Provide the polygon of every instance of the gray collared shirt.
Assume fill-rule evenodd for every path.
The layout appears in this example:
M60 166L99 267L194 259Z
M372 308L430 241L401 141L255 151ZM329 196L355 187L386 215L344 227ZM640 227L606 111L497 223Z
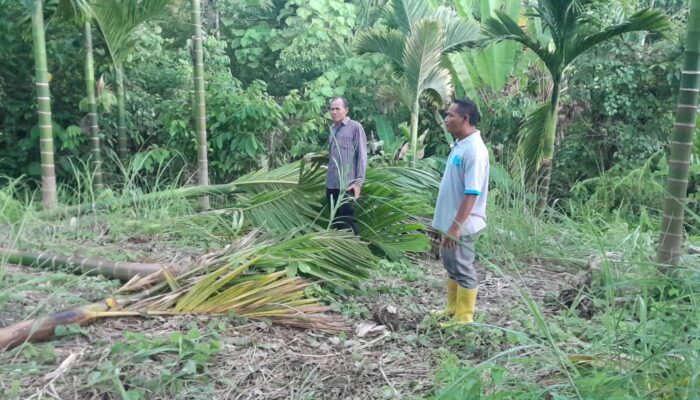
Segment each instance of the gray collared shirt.
M445 172L442 179L440 187L432 225L436 229L444 233L448 231L454 220L464 195L477 195L476 201L469 216L461 228L460 236L477 233L486 226L486 205L488 193L489 173L489 154L478 130L475 133L457 142L448 157Z
M347 117L339 124L334 124L330 126L329 149L329 162L326 183L326 187L330 189L346 189L353 184L357 184L362 185L364 181L367 162L367 151L366 136L362 124Z

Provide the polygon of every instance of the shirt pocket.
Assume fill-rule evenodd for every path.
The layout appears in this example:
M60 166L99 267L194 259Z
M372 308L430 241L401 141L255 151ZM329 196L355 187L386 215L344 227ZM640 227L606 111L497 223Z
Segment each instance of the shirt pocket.
M339 148L346 151L354 148L354 141L352 135L348 133L341 132L336 136L335 140Z

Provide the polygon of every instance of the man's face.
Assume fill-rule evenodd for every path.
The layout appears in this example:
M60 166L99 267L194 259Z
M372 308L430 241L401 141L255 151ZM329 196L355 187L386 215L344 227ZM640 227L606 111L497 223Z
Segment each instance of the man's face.
M332 119L334 123L339 123L345 119L348 113L348 109L346 108L342 99L336 99L330 103L329 110Z
M464 124L468 123L468 117L461 115L458 110L457 105L453 103L449 107L446 114L444 121L447 129L449 133L455 134L460 131Z

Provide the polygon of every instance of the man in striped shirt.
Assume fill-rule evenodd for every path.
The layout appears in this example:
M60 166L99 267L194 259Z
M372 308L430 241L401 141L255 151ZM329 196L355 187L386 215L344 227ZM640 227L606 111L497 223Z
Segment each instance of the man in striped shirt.
M329 145L329 162L326 183L326 199L333 216L333 226L337 229L351 229L356 236L359 231L354 215L353 202L359 199L364 181L367 162L367 150L366 137L363 127L359 122L352 120L347 116L349 109L347 100L343 97L334 97L329 103L329 111L333 123L330 128Z

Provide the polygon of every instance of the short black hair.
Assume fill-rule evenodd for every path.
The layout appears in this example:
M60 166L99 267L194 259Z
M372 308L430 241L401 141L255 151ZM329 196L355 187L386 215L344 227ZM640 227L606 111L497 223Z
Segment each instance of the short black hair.
M480 119L480 115L478 110L478 106L472 100L466 99L456 99L452 102L457 105L457 110L461 116L469 116L469 122L471 126L476 126Z
M345 108L349 110L350 106L348 101L345 97L341 96L335 96L330 99L328 103L329 105L333 102L337 100L342 100Z

